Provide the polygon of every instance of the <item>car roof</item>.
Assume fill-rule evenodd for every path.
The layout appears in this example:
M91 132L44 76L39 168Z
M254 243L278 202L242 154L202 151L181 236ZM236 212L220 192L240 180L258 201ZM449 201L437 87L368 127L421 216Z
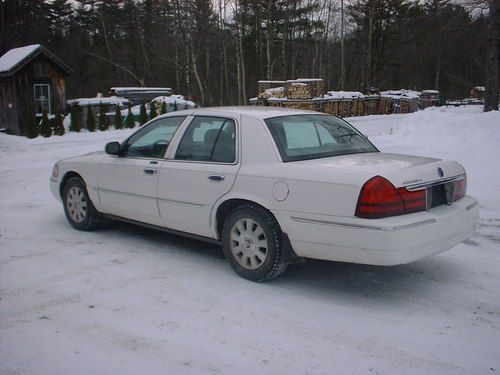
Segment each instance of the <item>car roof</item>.
M224 107L216 107L198 108L173 112L161 116L197 115L210 116L228 116L233 117L236 115L243 115L263 120L269 118L289 115L312 114L326 115L323 113L313 111L293 109L277 107L253 106L226 106Z

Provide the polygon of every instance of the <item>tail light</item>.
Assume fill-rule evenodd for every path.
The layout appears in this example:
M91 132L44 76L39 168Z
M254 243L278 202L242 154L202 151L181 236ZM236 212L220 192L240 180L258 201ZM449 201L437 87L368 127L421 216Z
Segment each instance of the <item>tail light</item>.
M410 191L405 188L396 189L388 180L380 176L376 176L364 183L359 196L355 214L357 217L374 219L406 214L426 210L426 190Z
M455 188L454 190L453 201L455 201L461 198L466 194L467 180L465 174L462 179L456 182Z

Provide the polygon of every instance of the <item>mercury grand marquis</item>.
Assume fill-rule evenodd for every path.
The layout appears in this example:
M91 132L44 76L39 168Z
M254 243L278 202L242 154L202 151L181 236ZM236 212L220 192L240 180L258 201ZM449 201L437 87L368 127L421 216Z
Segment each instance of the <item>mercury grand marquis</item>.
M465 240L476 228L479 209L478 202L466 194L466 172L458 162L380 152L367 138L344 120L319 112L257 107L220 107L174 112L159 116L143 126L124 141L107 143L104 152L97 152L58 161L54 166L50 183L52 194L62 202L67 220L77 230L92 230L108 219L122 220L222 244L227 261L239 276L255 281L267 280L281 274L289 264L307 258L388 266L408 263L446 250Z

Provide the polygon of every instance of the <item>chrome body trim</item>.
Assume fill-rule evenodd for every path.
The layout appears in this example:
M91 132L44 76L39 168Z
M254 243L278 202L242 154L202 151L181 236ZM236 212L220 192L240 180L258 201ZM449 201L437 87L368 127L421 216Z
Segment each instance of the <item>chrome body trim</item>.
M181 201L174 200L162 198L158 198L158 201L162 201L172 203L184 205L194 206L199 207L205 207L205 205L204 204L196 203Z
M384 227L380 226L349 223L336 222L323 220L312 219L296 217L290 217L293 221L311 224L325 225L345 227L353 229L365 229L387 231L395 231L408 229L425 225L431 224L437 221L434 219L429 219L409 224L402 225L398 226Z
M94 188L97 190L103 192L114 193L133 197L151 199L155 200L162 201L179 204L186 205L201 207L202 207L206 206L204 204L194 203L189 202L172 200L161 198L152 197L148 196L130 193L113 190L106 189L102 188Z
M451 177L449 178L431 181L412 185L404 186L407 190L411 191L422 190L422 189L451 182L459 181L463 179L465 175L461 175L459 176Z
M156 197L152 197L138 194L124 192L113 190L102 188L95 188L100 192L114 193L119 194L134 197L152 199L157 199Z

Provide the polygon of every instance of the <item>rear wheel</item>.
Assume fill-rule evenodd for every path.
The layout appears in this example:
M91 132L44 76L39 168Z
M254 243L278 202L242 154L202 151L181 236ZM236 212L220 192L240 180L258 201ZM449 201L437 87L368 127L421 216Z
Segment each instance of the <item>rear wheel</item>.
M70 224L76 229L86 231L92 230L98 227L101 222L99 219L98 214L89 198L85 185L80 177L74 177L69 179L64 186L62 198L66 217Z
M282 232L274 216L266 210L259 206L251 204L243 204L232 210L225 220L222 235L224 251L227 260L236 273L249 280L260 282L274 278L286 270L287 266L283 261Z

